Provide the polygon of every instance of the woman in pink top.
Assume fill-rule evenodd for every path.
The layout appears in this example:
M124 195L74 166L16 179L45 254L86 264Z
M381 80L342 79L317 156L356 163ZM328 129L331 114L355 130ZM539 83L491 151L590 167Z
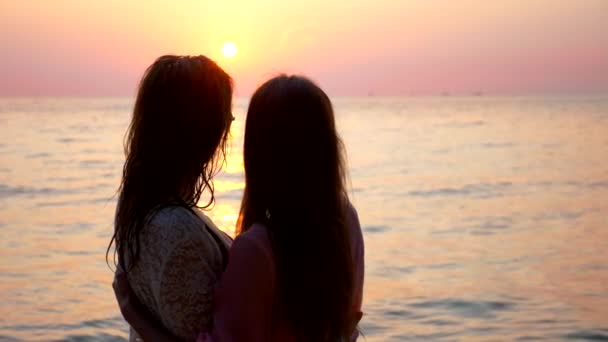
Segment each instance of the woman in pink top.
M245 134L244 159L246 183L237 230L238 235L230 249L229 262L216 290L214 301L213 327L210 331L199 334L198 341L337 341L354 340L358 337L357 326L360 319L363 283L363 240L356 212L349 202L344 184L343 146L336 131L332 105L326 94L310 80L298 76L279 76L268 81L255 92L249 106ZM125 317L145 340L171 339L155 329L130 308L121 305ZM119 285L117 295L119 302L124 301L125 296Z
M332 106L327 94L306 78L294 76L279 76L268 81L256 91L250 102L245 130L244 159L246 183L237 230L239 234L231 247L228 266L220 281L215 297L213 330L199 339L210 338L219 341L333 341L344 340L351 337L361 316L361 304L363 277L363 242L356 212L348 202L344 184L343 147L336 131Z

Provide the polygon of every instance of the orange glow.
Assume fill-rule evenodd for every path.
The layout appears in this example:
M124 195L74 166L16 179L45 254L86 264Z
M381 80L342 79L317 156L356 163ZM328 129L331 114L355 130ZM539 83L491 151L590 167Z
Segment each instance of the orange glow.
M20 1L3 1L0 5L0 40L4 49L0 61L0 94L131 95L143 70L158 56L169 53L194 55L203 54L217 61L234 77L239 96L249 96L254 88L270 76L281 72L306 74L319 82L332 95L359 95L371 92L380 95L408 95L420 93L461 92L527 92L543 89L598 90L608 85L608 37L608 17L605 0L544 0L528 1L508 0L497 2L470 0L455 2L443 0L356 0L346 10L341 2L314 0L296 3L274 0L249 1L181 0L178 7L159 0L127 1L110 0L102 2L63 0L48 2L24 0ZM229 41L235 43L225 51L220 47Z

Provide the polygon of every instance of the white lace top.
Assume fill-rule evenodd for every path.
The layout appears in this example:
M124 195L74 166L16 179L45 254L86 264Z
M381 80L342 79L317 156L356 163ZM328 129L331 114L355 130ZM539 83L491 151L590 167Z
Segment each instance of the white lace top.
M198 210L194 213L186 208L174 206L160 209L143 229L140 238L140 259L128 275L129 282L136 296L159 323L163 325L169 332L183 340L194 340L201 330L206 330L211 326L213 292L223 270L224 261L219 242L225 246L224 252L228 250L231 240L216 227L207 216ZM131 328L130 341L141 340Z

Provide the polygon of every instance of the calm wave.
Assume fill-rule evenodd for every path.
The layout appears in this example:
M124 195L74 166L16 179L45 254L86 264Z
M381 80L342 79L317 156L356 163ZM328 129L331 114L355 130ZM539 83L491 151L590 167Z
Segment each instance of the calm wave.
M339 127L347 147L352 198L359 212L366 240L366 282L362 331L368 341L464 340L471 341L534 340L575 340L608 341L608 111L608 98L368 98L335 98ZM0 340L126 340L127 328L118 311L111 290L112 273L103 257L111 234L115 197L123 161L122 142L133 100L116 98L0 98L0 302ZM211 216L225 230L232 233L243 185L241 146L246 100L239 100L235 109L236 120L232 130L233 146L226 168L216 181L219 195Z

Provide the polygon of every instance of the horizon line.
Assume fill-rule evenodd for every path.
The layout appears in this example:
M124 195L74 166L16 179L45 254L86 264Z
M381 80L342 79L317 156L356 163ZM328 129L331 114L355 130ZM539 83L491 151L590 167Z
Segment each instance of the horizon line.
M608 90L605 91L569 92L541 92L519 93L496 93L474 92L459 92L451 93L447 92L412 94L387 94L335 95L328 94L330 98L447 98L521 98L550 97L608 97ZM130 95L79 94L20 94L16 95L4 94L0 94L0 99L17 98L62 98L66 99L71 98L75 99L80 98L135 98L136 94ZM250 98L251 96L236 95L232 98L243 99Z

